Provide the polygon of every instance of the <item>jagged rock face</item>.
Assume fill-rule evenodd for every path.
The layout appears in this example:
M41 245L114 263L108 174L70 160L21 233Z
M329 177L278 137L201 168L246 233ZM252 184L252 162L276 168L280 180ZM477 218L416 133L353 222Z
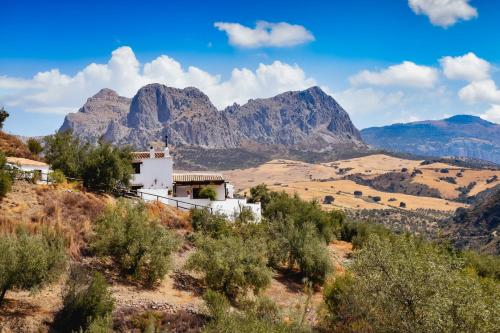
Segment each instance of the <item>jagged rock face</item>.
M83 106L77 113L71 113L66 116L63 124L59 131L71 130L77 135L88 141L93 142L99 139L106 131L111 122L116 122L123 125L124 120L129 111L131 99L120 96L114 91L110 89L102 89L97 94L92 97L88 98L86 102Z
M247 140L267 144L293 145L299 148L311 149L315 151L329 150L333 144L356 144L361 143L361 136L350 120L349 116L335 100L326 94L317 86L304 91L292 92L287 92L271 98L251 100L243 106L235 105L227 108L225 112L232 115L231 120L236 128L241 132L241 136Z
M435 121L424 121L405 124L395 124L390 126L369 128L361 131L362 139L370 145L379 148L425 156L454 156L480 159L493 162L500 163L500 125L495 124L474 116L460 115L446 119Z
M281 145L310 151L321 152L337 149L341 146L345 148L356 147L361 148L365 147L359 133L350 120L348 115L336 101L317 87L297 92L287 92L271 98L252 100L241 106L236 104L219 112L204 93L195 88L176 89L157 84L150 84L140 89L132 100L121 97L107 88L88 100L78 112L67 116L61 130L71 129L78 135L91 142L103 135L106 140L119 144L129 144L137 148L144 148L152 141L160 141L167 134L173 146L188 146L215 149L237 148L246 145Z

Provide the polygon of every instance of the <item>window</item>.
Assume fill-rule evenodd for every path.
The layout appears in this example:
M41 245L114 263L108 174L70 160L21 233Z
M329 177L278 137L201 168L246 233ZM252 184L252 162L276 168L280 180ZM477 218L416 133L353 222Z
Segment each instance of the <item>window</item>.
M142 163L140 162L136 162L138 163L132 163L132 166L134 170L135 175L136 174L140 174L141 165Z
M193 191L193 199L199 199L199 193L201 189L202 188L194 188L192 189Z

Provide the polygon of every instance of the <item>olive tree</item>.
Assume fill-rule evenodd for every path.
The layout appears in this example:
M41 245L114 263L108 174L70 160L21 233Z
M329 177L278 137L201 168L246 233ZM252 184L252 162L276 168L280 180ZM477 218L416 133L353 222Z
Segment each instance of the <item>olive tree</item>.
M213 290L222 292L229 297L235 299L239 296L244 296L248 290L252 290L256 293L268 286L271 280L272 271L267 266L267 249L265 243L261 239L251 238L246 238L236 235L229 235L219 238L215 238L199 235L195 242L196 246L196 251L189 257L186 265L186 269L201 273L208 288Z
M493 332L500 324L498 316L500 288L498 282L491 279L481 280L478 276L472 275L462 268L462 262L447 250L412 237L402 236L391 238L381 238L376 235L371 235L363 247L355 253L354 261L349 271L350 277L337 277L334 282L335 286L326 288L325 298L329 309L333 326L340 331L395 332Z
M95 223L95 235L91 243L92 248L99 256L110 256L118 265L124 274L150 287L163 278L171 266L171 254L177 248L178 242L177 238L168 230L157 221L152 219L143 203L132 203L121 199L115 206L109 206L104 213Z
M1 305L7 291L13 289L31 289L43 286L45 284L53 281L63 271L66 260L63 241L57 236L47 233L43 235L30 235L22 231L15 235L5 235L0 237L0 305Z

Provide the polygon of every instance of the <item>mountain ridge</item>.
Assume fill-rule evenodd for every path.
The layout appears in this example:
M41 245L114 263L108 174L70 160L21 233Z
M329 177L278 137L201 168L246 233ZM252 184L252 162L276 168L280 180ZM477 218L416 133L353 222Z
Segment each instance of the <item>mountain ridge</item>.
M101 137L110 142L121 145L127 144L139 149L147 148L152 141L161 141L167 135L172 146L179 149L185 148L205 150L243 149L254 153L260 150L267 155L274 153L285 157L293 150L337 155L344 151L357 150L367 150L360 134L351 121L346 111L330 96L325 93L318 87L312 87L306 90L285 92L269 98L252 99L242 105L234 104L218 111L205 93L196 88L190 87L180 89L158 84L150 84L141 88L132 99L122 97L110 89L103 89L93 96L75 113L68 114L60 130L72 130L74 134L89 142L95 142Z
M446 119L436 120L430 120L407 123L399 123L386 126L366 128L361 131L361 136L366 143L375 148L424 156L453 156L480 159L500 164L500 125L488 121L474 115L457 115Z

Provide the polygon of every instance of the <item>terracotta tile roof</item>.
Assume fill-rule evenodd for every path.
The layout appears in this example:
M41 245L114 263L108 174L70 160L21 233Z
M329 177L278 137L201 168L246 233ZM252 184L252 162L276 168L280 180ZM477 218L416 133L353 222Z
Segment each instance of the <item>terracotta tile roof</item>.
M36 166L47 166L49 165L43 162L32 160L24 158L11 157L7 157L7 162L13 164L23 165Z
M175 174L174 172L173 177L174 182L178 183L189 182L224 182L224 178L222 174L210 173L193 173Z
M132 152L132 156L134 160L146 159L150 158L150 152ZM154 158L163 158L165 157L165 153L163 152L155 152L154 154Z

